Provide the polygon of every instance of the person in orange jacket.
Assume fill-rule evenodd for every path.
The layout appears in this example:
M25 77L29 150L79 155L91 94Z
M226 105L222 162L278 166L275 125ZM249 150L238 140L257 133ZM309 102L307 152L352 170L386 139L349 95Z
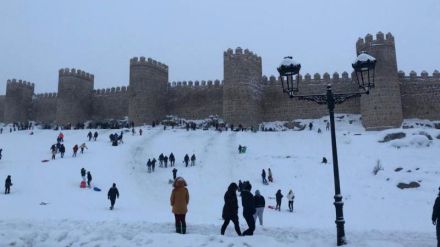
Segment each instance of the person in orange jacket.
M189 202L189 193L187 187L186 189L187 184L185 180L181 177L177 177L173 184L173 188L170 200L172 208L172 212L175 214L175 219L176 233L186 234L186 224L185 217L188 210L187 206Z

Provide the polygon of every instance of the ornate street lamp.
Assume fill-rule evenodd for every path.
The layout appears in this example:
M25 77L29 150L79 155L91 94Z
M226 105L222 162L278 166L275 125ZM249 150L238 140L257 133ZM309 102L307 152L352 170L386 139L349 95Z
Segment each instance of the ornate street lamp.
M370 89L374 87L374 76L376 61L376 59L364 52L360 53L352 65L352 66L356 74L356 81L359 86L360 91L339 94L334 94L330 84L328 84L326 94L314 95L302 95L298 94L299 76L301 65L293 60L292 57L285 57L281 64L277 69L282 83L283 91L288 94L290 98L296 98L300 100L305 100L312 101L318 104L327 104L329 112L333 161L334 183L335 190L334 203L336 211L337 243L338 246L346 244L344 225L345 221L343 215L343 204L340 186L339 171L336 140L334 114L335 105L343 102L350 98L359 97L363 94L368 94Z

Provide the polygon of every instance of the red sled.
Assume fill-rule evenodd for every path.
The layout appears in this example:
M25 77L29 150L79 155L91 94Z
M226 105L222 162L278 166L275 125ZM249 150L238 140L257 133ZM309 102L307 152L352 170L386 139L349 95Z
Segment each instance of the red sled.
M86 182L85 181L81 181L80 186L80 188L86 188Z
M268 208L271 209L275 209L275 207L271 205L269 205Z

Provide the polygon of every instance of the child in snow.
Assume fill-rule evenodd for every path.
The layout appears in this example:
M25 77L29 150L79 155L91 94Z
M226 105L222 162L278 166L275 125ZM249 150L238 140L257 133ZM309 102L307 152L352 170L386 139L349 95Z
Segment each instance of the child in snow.
M268 178L269 182L273 182L273 178L272 173L270 168L268 168Z
M189 157L187 153L184 157L184 162L186 167L188 167L189 161Z
M173 180L176 180L177 170L175 167L172 171L173 175Z
M91 186L92 176L89 170L87 173L87 184L90 189Z
M275 210L281 211L280 210L280 208L283 195L282 196L281 190L278 190L276 194L276 206Z
M61 158L65 157L64 156L65 151L65 147L64 144L61 144L59 151L60 151Z
M9 175L8 175L5 181L5 194L10 194L10 187L13 185L11 180L11 176Z
M77 157L76 156L78 150L78 146L76 143L73 148L73 157Z
M82 155L85 147L86 150L87 149L88 149L85 143L84 143L80 145L81 153Z
M194 153L191 157L191 166L195 166L196 157Z
M288 203L288 205L290 212L293 212L293 202L295 197L293 192L291 189L287 195Z
M86 171L83 167L81 170L81 176L83 181L86 181Z

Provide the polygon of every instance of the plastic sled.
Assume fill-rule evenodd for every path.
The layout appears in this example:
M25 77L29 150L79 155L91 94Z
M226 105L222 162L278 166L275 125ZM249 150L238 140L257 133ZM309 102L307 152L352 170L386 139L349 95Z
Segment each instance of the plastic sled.
M49 162L49 160L43 160L40 162L44 163Z
M86 182L85 181L81 181L80 186L80 188L86 188Z
M95 191L99 191L97 192L101 191L101 189L97 187L94 187L93 190Z

